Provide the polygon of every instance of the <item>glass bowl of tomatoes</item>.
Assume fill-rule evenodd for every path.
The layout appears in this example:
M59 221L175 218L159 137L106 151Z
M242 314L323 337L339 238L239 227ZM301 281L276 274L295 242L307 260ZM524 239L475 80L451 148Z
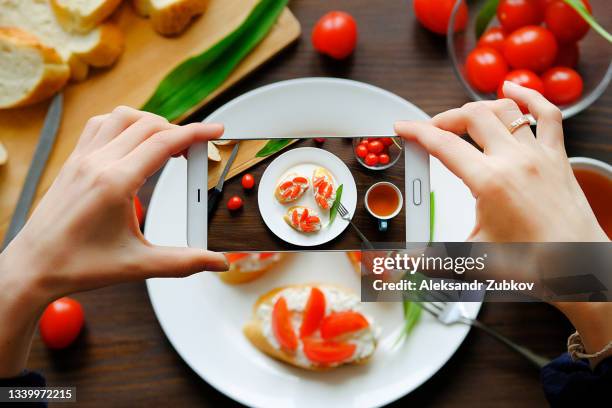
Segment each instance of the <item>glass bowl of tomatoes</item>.
M374 170L384 170L389 168L395 164L400 158L403 148L403 139L399 137L365 137L361 138L353 138L353 149L355 156L360 164L369 169Z
M456 0L448 27L447 44L454 71L460 82L474 101L499 99L503 97L501 86L504 80L509 80L538 91L560 108L564 118L569 118L590 106L606 89L612 77L612 44L593 28L564 0L471 0L468 6L465 0ZM612 27L612 15L609 11L609 0L576 0L583 3L584 9L603 27Z

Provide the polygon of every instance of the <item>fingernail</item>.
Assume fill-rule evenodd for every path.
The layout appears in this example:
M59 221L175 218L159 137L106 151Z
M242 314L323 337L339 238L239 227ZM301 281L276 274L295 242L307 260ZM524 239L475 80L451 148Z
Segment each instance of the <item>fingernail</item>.
M209 255L209 260L206 265L206 270L214 272L220 272L229 270L229 263L226 257L222 253L218 253L207 251L207 255Z
M503 86L504 87L510 87L517 88L521 86L511 81L509 81L505 80Z
M223 132L224 130L224 125L220 123L206 123L206 126L211 130L219 132Z

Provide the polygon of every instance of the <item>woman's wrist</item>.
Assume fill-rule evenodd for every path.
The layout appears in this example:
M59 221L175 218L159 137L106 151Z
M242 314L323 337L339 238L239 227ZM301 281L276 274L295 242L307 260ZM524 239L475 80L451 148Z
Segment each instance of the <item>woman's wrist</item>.
M0 254L0 303L0 379L19 375L25 368L33 335L39 318L49 300L49 296L40 284L40 277L43 272L37 264L28 262L34 258L16 248L19 246L14 242Z

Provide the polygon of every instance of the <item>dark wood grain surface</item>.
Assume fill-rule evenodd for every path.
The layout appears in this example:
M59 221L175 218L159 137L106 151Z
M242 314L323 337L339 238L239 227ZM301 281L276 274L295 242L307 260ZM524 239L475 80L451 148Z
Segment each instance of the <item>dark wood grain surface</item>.
M304 76L335 76L364 81L392 91L416 104L430 115L464 104L469 100L454 76L446 54L444 40L425 32L415 23L409 0L293 0L290 6L302 24L304 32L299 42L191 119L199 120L227 101L247 91L272 82ZM237 405L195 375L175 352L164 335L154 315L144 283L132 283L75 295L83 303L87 316L87 332L74 347L62 353L52 353L45 349L37 337L33 343L30 368L43 371L51 385L77 385L79 406L105 406L124 407L149 406L212 407ZM439 407L541 407L545 404L538 375L529 364L481 332L472 330L453 358L429 381L410 395L397 402L393 406L414 407L434 406ZM561 314L546 304L486 304L480 314L480 319L514 340L552 358L562 352L571 327ZM570 156L588 156L612 163L612 92L608 89L599 100L583 113L565 122L565 143ZM325 12L332 9L343 9L351 12L359 23L360 33L359 45L353 57L343 62L331 61L315 54L309 40L310 31L315 21ZM149 198L154 178L142 192L143 199Z
M292 251L300 250L300 247L286 242L274 234L265 224L260 214L258 204L258 195L262 194L274 200L272 191L261 193L257 183L253 190L245 192L241 184L242 173L224 183L222 200L210 220L208 230L208 248L217 251L273 251L277 250ZM323 143L318 143L312 139L300 140L247 170L259 182L266 168L281 154L290 150L303 147L321 148L339 157L347 166L353 176L357 190L357 206L354 213L353 222L371 242L405 242L406 232L406 224L399 221L405 219L405 205L393 220L389 220L388 230L384 232L379 231L376 219L369 214L365 204L365 196L368 189L375 183L384 181L392 183L399 187L405 198L404 185L405 174L404 157L398 148L393 147L392 157L400 156L392 167L382 170L370 170L361 165L353 152L353 141L348 138L329 138ZM358 250L363 246L359 237L351 227L347 227L340 235L328 242L309 249L316 250ZM235 195L243 197L244 206L238 211L229 211L225 206L226 200ZM286 206L301 205L299 200ZM310 188L304 194L313 194ZM338 184L347 183L342 180L337 180ZM321 214L322 209L314 208ZM346 222L339 219L335 222ZM303 176L312 177L307 174Z

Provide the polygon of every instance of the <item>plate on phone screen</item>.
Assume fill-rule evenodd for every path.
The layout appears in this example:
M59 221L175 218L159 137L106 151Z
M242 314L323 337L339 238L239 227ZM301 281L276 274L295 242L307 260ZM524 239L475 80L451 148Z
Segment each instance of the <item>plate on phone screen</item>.
M346 164L335 155L323 149L311 147L306 147L290 150L280 155L269 164L261 178L258 191L258 203L260 214L268 228L281 239L292 244L302 246L313 246L323 244L337 237L348 226L348 222L337 215L330 225L330 210L321 209L316 203L312 189L312 176L315 169L321 167L327 169L331 175L336 189L339 185L343 186L341 202L348 211L350 215L354 214L357 203L357 188L354 178ZM288 208L295 205L304 206L315 210L321 222L321 230L308 234L294 230L283 218ZM279 182L292 173L307 177L311 184L301 197L295 201L288 204L281 204L274 196L274 191Z

